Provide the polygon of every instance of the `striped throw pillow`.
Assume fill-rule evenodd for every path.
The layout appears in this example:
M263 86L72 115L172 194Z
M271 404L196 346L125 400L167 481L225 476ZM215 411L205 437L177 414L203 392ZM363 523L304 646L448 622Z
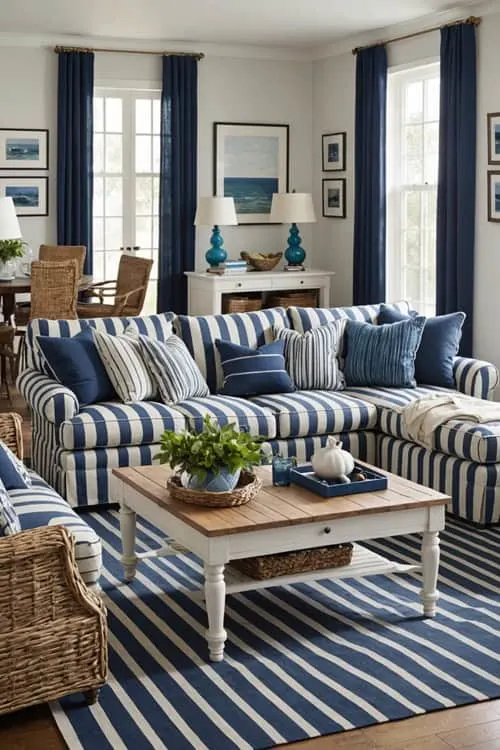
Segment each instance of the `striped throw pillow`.
M19 532L22 530L19 518L8 492L5 487L5 486L0 479L0 536L9 536Z
M116 336L110 335L101 331L94 331L93 335L96 347L107 374L120 400L126 403L139 402L154 398L157 392L156 384L143 358L141 345L138 337L132 335Z
M173 404L191 398L208 396L210 392L207 384L198 366L192 357L183 341L175 335L171 335L165 342L156 341L144 336L139 337L145 360L157 385L162 401L167 404Z
M345 327L345 320L339 320L302 333L289 329L279 329L276 333L276 338L284 342L285 347L284 351L286 367L297 389L302 390L343 390L345 386L344 376L340 368L338 358Z
M225 341L217 339L215 343L220 354L224 376L224 382L221 393L230 396L251 396L278 393L287 393L295 390L294 384L286 370L284 354L284 341L275 341L255 349Z
M422 315L404 321L376 326L370 323L348 321L346 328L347 350L344 366L344 374L347 386L415 387L415 357L421 340L426 318Z

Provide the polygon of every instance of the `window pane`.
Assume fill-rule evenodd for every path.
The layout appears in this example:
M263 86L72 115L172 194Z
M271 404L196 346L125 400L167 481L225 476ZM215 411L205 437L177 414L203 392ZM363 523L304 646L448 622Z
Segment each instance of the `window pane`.
M93 157L94 161L94 173L104 172L104 136L101 134L94 134L94 153Z
M104 106L103 101L103 97L95 97L93 103L94 130L94 131L101 132L104 130L104 117L103 112Z
M157 287L157 281L151 281L149 282L142 313L142 315L154 314L156 311Z
M136 133L148 134L152 132L151 100L147 99L136 99Z
M106 217L121 216L123 215L122 177L117 177L111 178L107 177L105 181L105 207Z
M421 224L421 214L420 191L405 192L404 226L407 230L412 229L419 229Z
M117 173L122 172L123 167L122 156L122 135L106 135L105 140L105 156L106 172Z
M95 242L94 244L93 267L93 278L97 281L104 280L104 252L96 252Z
M160 99L153 99L153 134L160 134L160 122L161 104Z
M412 303L417 302L420 298L420 268L405 268L405 283L406 293L405 297Z
M95 251L102 250L104 249L104 220L101 218L94 218L93 223L93 247Z
M136 215L144 215L151 216L153 212L152 177L136 177Z
M408 230L405 235L404 249L405 253L405 264L412 266L419 266L421 261L421 251L420 236L421 234L419 230Z
M153 220L153 241L152 239L153 248L155 248L155 251L158 250L159 244L159 222L158 217L154 217Z
M439 78L434 78L426 80L425 84L425 120L439 120L440 100L440 83Z
M123 244L123 226L122 228L123 220L120 218L107 218L105 224L105 245L106 251L111 250L118 250Z
M408 185L419 185L423 183L423 164L421 159L411 159L413 160L408 160L405 166L405 183Z
M153 172L159 175L160 169L160 137L153 137Z
M159 212L159 186L160 182L158 177L153 177L153 214L158 216Z
M435 190L424 191L422 196L423 226L435 232L436 226L437 195Z
M424 124L424 151L425 155L424 162L424 181L428 183L435 184L437 183L438 171L438 151L439 127L437 123Z
M149 248L152 244L152 217L137 217L136 222L136 231L135 244L140 246L142 248Z
M105 102L106 126L106 132L122 133L122 100L119 98L114 98L106 97Z
M422 158L423 141L422 138L423 134L421 126L407 126L405 129L405 143L406 147L405 152L406 156L409 160L413 159Z
M149 136L140 135L136 137L136 171L140 173L151 172L152 160L151 137Z
M95 176L93 181L94 185L93 194L93 215L96 217L102 217L104 214L103 185L103 178Z
M423 86L422 81L418 81L407 84L405 91L405 107L404 118L405 122L413 122L422 120L423 110Z
M105 270L106 280L116 280L118 273L118 267L122 251L114 251L112 252L106 251L105 258Z

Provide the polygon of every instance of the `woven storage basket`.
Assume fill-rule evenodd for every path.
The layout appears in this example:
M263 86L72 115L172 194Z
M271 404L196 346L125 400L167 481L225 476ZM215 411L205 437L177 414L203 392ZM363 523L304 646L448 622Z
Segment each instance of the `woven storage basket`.
M222 313L241 313L262 310L262 299L260 295L251 297L249 296L241 296L237 295L231 296L227 295L223 297L222 308Z
M277 307L282 307L286 308L291 306L298 307L318 307L318 294L316 290L305 291L289 292L278 294L273 294L270 299L270 306Z
M167 481L167 488L172 498L186 503L208 507L232 507L245 504L255 497L262 487L262 481L249 471L242 471L240 477L237 487L233 490L228 492L213 492L193 490L182 486L179 475L175 474L170 477Z
M231 565L243 573L253 578L261 580L287 575L348 565L352 558L353 545L349 543L326 547L322 547L241 559L231 561Z
M264 257L258 257L244 251L240 253L241 258L247 262L254 270L261 271L269 271L275 268L279 263L283 255L282 252L270 254Z

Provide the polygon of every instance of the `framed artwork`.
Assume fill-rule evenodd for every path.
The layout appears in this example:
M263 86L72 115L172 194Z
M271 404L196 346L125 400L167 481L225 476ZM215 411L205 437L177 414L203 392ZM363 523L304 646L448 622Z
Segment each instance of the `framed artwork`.
M346 218L346 178L330 178L322 180L323 189L322 194L323 211L322 214L324 217L339 218Z
M16 213L20 216L48 216L48 177L10 177L0 176L0 197L12 197L16 209Z
M491 171L487 173L488 185L488 221L495 222L500 222L500 171Z
M288 192L289 170L289 126L274 124L216 123L214 125L214 196L233 196L239 224L259 224L268 223L273 193Z
M0 169L14 169L18 170L33 169L48 169L48 130L14 129L0 129Z
M329 171L345 171L346 167L346 132L338 132L340 133L326 134L322 135L322 169L324 172Z
M488 135L488 164L493 165L500 164L500 113L490 113L487 115Z

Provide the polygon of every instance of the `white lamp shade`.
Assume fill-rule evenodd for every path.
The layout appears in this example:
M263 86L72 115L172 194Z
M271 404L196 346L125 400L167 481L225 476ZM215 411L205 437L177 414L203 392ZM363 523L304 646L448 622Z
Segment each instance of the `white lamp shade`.
M17 215L15 209L14 203L11 197L6 197L4 198L0 198L0 240L20 239L22 235Z
M208 196L210 197L200 197L198 204L194 224L198 226L209 226L218 225L222 226L237 225L237 220L235 206L233 197Z
M297 193L277 193L273 194L270 216L270 222L279 223L311 223L316 221L316 218L311 194L307 193Z

